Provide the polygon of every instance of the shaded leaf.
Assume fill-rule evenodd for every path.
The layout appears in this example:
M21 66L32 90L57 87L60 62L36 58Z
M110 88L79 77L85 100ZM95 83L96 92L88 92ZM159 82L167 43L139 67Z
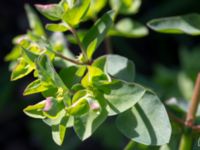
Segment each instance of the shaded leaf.
M26 4L25 7L27 15L29 22L29 24L31 28L34 33L35 34L39 36L45 36L45 32L42 24L39 18L36 13L30 6Z
M102 123L106 120L107 116L107 112L104 110L103 110L100 112L96 112L91 110L90 112L84 115L79 117L75 117L74 124L74 129L76 133L81 140L84 140L90 137Z
M130 84L125 82L119 81L115 83L110 85L109 87L110 91L109 93L104 94L104 96L108 103L107 109L109 113L109 115L115 115L119 113L121 113L133 107L143 96L145 92L145 89L142 87L136 84Z
M163 145L169 142L171 134L171 126L168 117L167 113L164 106L160 101L157 96L150 92L146 92L145 94L139 102L133 107L129 110L119 115L117 119L117 126L122 133L126 136L134 141L147 145Z

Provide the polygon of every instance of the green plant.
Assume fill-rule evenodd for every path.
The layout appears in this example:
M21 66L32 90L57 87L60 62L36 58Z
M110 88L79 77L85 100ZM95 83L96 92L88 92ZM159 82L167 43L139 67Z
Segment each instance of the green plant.
M158 67L156 79L166 89L171 88L167 94L175 96L175 98L170 99L166 101L167 106L171 117L173 121L177 126L173 128L176 133L172 135L172 141L162 149L175 149L184 150L195 149L199 149L199 133L200 129L198 123L199 125L199 111L200 89L200 68L198 63L199 55L199 51L198 47L189 53L184 47L180 53L180 58L182 70L178 72L173 72L162 67ZM161 33L172 34L185 34L189 35L196 36L200 35L200 15L196 13L191 14L186 15L169 17L154 19L148 23L149 27L154 30ZM172 91L173 86L176 91ZM180 97L185 100L179 100ZM196 83L195 81L196 75L197 76ZM166 75L162 76L163 72ZM175 141L172 142L173 138ZM177 139L177 135L179 136Z
M6 60L12 61L10 67L12 71L11 80L18 80L33 72L35 80L28 85L24 91L24 95L28 95L41 93L45 99L24 109L25 114L34 118L41 119L52 128L52 136L54 141L60 146L63 142L65 134L67 128L73 127L76 133L81 140L89 138L100 125L110 116L118 115L116 119L116 125L123 134L132 140L147 145L163 145L169 142L171 131L171 127L165 107L157 96L153 91L134 82L135 72L135 67L133 62L122 56L111 54L102 56L93 60L93 55L99 46L105 39L108 53L112 52L109 41L110 36L140 37L145 35L149 32L144 26L129 19L124 19L115 24L113 24L118 14L135 14L139 8L141 0L109 0L113 10L107 12L97 20L97 13L105 6L106 1L76 0L61 0L58 4L36 5L37 10L51 21L56 21L56 23L51 23L46 25L46 29L56 32L50 36L46 33L39 19L32 8L26 4L26 9L28 16L31 29L24 35L16 37L13 41L15 46L12 52L6 56ZM70 31L73 35L67 35L67 40L77 45L81 51L80 55L76 57L72 54L67 45L65 35L60 32ZM95 21L94 25L88 30L77 30L81 22L89 20L87 19L91 19Z

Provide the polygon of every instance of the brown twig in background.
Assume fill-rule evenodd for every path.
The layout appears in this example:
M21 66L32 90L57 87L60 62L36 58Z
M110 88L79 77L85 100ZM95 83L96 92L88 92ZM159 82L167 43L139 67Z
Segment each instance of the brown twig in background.
M192 127L195 121L196 113L197 111L200 98L200 72L197 77L197 79L195 85L194 91L191 101L188 111L186 118L185 125L189 127Z
M107 55L108 54L112 54L113 53L111 41L110 37L107 37L105 40L105 46Z

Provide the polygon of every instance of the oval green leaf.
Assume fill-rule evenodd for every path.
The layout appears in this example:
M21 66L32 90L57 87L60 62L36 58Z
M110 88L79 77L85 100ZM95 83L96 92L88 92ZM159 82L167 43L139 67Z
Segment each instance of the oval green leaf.
M200 15L195 13L191 14L189 14L181 16L168 17L164 18L154 19L149 22L148 25L150 28L158 32L164 33L175 34L181 34L196 35L200 35Z
M147 145L163 145L169 142L171 134L171 127L167 113L163 104L162 104L157 96L150 92L146 92L145 94L139 102L133 107L129 110L119 115L116 121L117 125L117 126L122 133L129 138L134 141Z

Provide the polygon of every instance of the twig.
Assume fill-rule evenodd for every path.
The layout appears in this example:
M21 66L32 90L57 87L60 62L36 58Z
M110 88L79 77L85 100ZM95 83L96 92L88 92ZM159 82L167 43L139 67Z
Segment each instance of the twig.
M195 120L196 114L197 111L200 98L200 72L197 77L197 79L195 85L194 93L193 94L189 108L186 118L186 120L185 125L189 127L193 126Z
M62 55L62 54L55 52L54 52L56 56L61 58L72 63L79 65L87 65L78 61L74 60Z
M107 37L105 40L105 46L107 55L108 54L112 54L113 53L111 41L110 37Z

